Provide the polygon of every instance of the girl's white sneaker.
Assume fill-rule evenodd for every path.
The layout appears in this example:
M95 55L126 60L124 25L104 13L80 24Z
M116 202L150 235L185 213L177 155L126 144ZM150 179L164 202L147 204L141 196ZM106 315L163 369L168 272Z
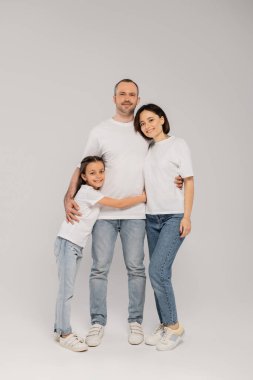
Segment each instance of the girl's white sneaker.
M59 342L59 344L63 347L76 352L80 352L88 350L88 347L85 342L84 339L81 338L76 334L71 333L71 334L64 338L65 337L60 337Z

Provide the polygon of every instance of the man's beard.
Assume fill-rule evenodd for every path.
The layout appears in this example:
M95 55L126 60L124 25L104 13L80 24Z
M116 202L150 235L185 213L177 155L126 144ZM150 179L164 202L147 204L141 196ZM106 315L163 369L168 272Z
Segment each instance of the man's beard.
M130 104L129 103L130 107L126 109L126 108L123 107L125 106L119 105L117 106L118 112L119 110L122 114L126 115L130 115L134 114L134 111L136 107L136 105Z

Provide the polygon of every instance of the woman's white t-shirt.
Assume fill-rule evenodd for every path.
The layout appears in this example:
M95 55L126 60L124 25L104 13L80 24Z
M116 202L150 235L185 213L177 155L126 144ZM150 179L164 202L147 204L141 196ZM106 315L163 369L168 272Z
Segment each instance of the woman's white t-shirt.
M105 196L98 190L96 190L92 187L87 185L82 185L75 197L75 201L79 204L80 210L79 210L82 214L78 222L74 222L74 224L68 223L64 220L60 228L60 230L57 236L61 237L74 243L81 247L85 246L94 224L98 218L100 210L100 205L96 203Z
M183 178L193 176L193 172L190 151L186 143L183 139L172 136L167 139L157 142L149 148L144 165L144 171L145 187L147 198L146 214L169 214L184 213L184 191L177 188L174 182L176 176L180 175Z

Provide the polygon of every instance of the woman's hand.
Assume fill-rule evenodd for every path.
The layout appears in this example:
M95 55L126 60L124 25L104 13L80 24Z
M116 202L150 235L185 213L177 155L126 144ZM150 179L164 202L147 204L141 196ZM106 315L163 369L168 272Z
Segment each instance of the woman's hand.
M190 218L187 217L183 217L180 224L180 237L182 238L187 236L191 231L191 222Z
M180 189L181 191L183 187L184 179L180 176L176 176L174 180L174 182L176 185L176 187Z

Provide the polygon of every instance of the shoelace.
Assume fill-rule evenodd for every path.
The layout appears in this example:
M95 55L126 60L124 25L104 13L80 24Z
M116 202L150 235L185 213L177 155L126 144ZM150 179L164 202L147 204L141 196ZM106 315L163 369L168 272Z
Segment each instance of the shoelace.
M176 340L178 337L178 335L174 334L173 331L169 330L164 328L164 330L161 340L163 342L168 342L170 340Z
M161 323L156 329L154 333L152 334L156 335L157 333L161 331L162 335L164 334L164 327Z
M88 336L98 335L102 327L97 326L95 326L93 327L89 330L87 337Z

